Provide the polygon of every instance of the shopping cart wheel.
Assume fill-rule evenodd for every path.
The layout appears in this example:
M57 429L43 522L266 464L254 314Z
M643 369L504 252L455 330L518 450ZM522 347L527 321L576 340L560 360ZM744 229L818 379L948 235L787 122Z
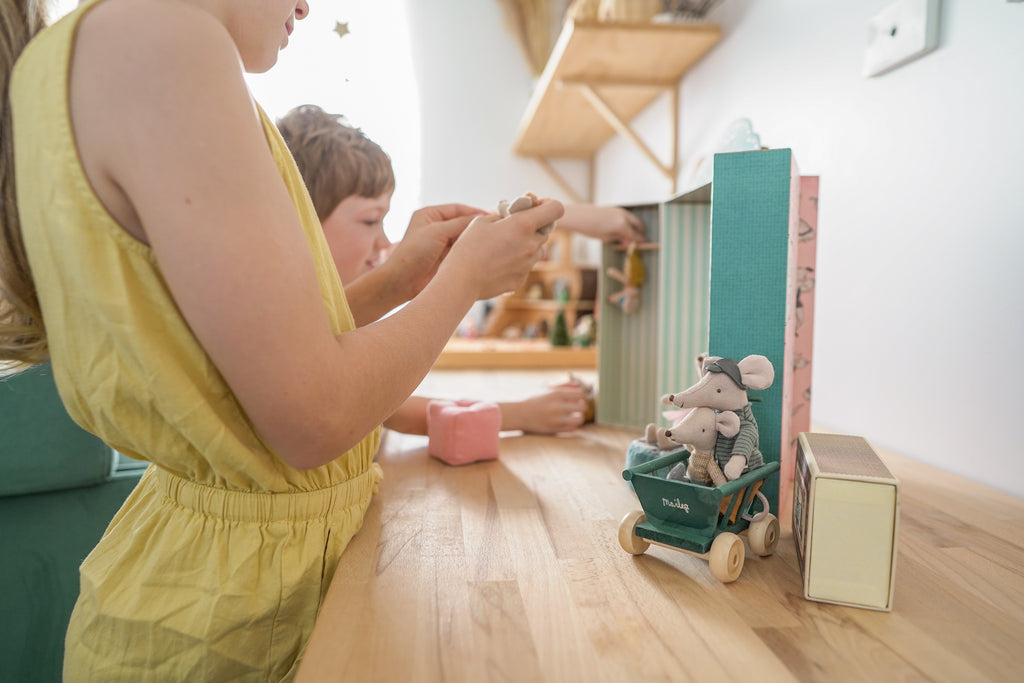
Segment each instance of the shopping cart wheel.
M745 557L745 550L743 542L736 534L729 532L723 532L714 539L709 554L709 564L712 575L721 582L728 583L736 580L741 573Z
M774 553L780 534L780 527L779 522L775 515L769 513L765 517L750 523L748 531L748 542L752 552L759 556L768 556Z
M627 552L633 555L639 555L644 553L651 544L644 539L639 537L635 534L636 526L640 523L646 521L646 514L641 510L634 510L627 513L623 518L619 526L618 537L621 547Z

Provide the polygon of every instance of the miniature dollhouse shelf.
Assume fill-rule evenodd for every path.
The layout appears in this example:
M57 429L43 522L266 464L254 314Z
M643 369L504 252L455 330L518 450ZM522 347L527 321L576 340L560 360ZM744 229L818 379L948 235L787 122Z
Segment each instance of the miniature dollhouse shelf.
M471 340L452 338L434 365L434 369L535 369L539 368L578 369L594 369L597 364L597 349L593 346L585 348L571 347L552 347L547 340L509 340L490 338L481 338Z
M678 90L681 77L721 39L721 28L712 24L608 23L567 21L525 112L513 150L521 156L534 158L575 201L592 200L593 188L588 188L585 199L567 183L548 162L550 158L584 159L593 164L594 153L617 133L629 139L671 181L674 194L678 167ZM628 122L667 91L671 100L671 158L666 164L633 131Z

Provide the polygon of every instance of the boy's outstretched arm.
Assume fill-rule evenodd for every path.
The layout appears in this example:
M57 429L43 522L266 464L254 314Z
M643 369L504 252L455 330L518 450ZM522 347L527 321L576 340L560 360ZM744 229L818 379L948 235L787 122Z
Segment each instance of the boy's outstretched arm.
M428 432L427 416L429 402L434 399L415 395L408 398L388 419L384 421L383 426L398 432L406 434L427 436Z
M590 204L566 204L564 216L558 222L558 227L608 242L616 242L626 245L633 242L646 242L645 225L637 215L623 208L615 206L601 206Z
M501 412L501 429L505 431L521 431L538 434L555 434L574 430L583 424L586 407L586 399L582 386L575 381L553 387L542 393L520 401L497 402ZM428 435L428 408L431 398L415 395L407 399L398 410L384 422L383 426L398 432L415 435Z

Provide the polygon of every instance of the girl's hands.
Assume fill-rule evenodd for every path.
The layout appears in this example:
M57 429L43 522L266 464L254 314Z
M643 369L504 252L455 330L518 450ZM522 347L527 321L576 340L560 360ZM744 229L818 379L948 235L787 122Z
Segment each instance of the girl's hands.
M539 257L546 237L536 233L536 228L561 215L562 204L550 200L537 207L517 213L511 222L477 208L456 203L425 207L413 213L405 235L379 267L345 285L350 307L357 324L362 326L377 320L396 307L418 296L446 262L454 244L467 242L459 251L463 253L451 273L462 280L469 278L464 291L472 294L475 300L488 298L517 288ZM482 223L474 229L469 227L475 222Z
M539 233L538 229L560 218L564 212L562 203L548 198L535 207L514 213L505 218L492 214L475 217L452 247L449 255L442 264L441 269L453 269L477 299L488 299L516 289L524 282L529 272L542 255L547 235Z
M382 266L394 272L394 281L400 283L405 300L411 299L419 293L433 277L453 244L474 218L486 214L483 210L461 204L446 204L421 208L412 214L408 227L401 241L395 245Z

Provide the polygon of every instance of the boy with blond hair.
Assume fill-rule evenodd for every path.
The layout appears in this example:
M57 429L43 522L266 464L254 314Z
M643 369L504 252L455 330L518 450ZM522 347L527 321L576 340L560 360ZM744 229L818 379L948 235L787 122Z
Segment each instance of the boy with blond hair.
M338 115L331 115L315 105L303 105L292 110L276 122L300 170L324 230L331 253L350 302L363 302L357 309L374 313L355 322L364 326L416 295L430 278L411 279L405 264L423 258L435 266L417 271L432 274L448 250L448 235L459 226L474 209L457 204L426 207L414 213L405 235L386 259L382 258L392 246L382 227L396 183L390 159L382 148ZM555 433L573 430L583 423L586 400L584 388L572 381L522 401L500 403L503 430L519 430L535 433ZM429 398L412 395L383 425L402 433L427 434L426 414Z

